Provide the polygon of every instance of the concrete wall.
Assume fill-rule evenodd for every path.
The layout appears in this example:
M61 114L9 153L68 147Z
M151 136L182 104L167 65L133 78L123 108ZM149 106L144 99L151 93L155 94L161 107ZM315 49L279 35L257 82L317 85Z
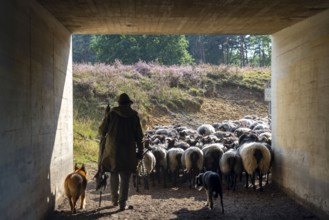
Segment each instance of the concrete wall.
M272 90L273 142L275 153L274 179L298 200L323 214L329 216L329 10L324 12L274 34L272 38L273 47L272 66Z
M70 33L41 7L33 1L25 0L14 0L12 1L2 1L0 9L0 137L0 199L0 219L43 219L48 210L53 210L57 199L63 195L63 185L65 176L72 171L73 149L72 83L71 38Z

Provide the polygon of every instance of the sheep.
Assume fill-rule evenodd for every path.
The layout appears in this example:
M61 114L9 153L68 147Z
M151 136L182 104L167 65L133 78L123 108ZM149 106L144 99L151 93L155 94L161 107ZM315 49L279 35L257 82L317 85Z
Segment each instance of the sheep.
M139 188L138 186L139 182L137 176L138 174L138 177L143 177L144 183L144 189L149 189L149 186L148 181L150 176L153 172L155 168L156 160L155 156L154 155L150 149L149 149L144 153L143 158L141 161L139 161L137 168L137 174L134 174L133 177L133 182L137 192L139 192ZM137 182L136 180L137 178Z
M253 121L253 120L245 118L243 118L239 120L239 122L242 128L243 127L248 128L252 125Z
M245 143L241 146L239 148L239 153L242 159L243 165L246 172L247 173L246 177L246 189L248 186L248 175L252 176L251 177L251 181L254 189L256 189L255 182L255 173L258 172L260 192L261 191L263 191L262 184L262 176L268 172L270 166L271 158L271 154L269 150L264 144L256 142L248 142L250 143Z
M181 159L182 165L184 169L184 172L188 174L189 180L189 187L192 188L192 183L194 186L195 182L195 176L199 173L200 173L203 167L203 151L197 147L188 147L190 148L186 149L182 155ZM192 182L193 180L193 184Z
M161 129L157 129L155 132L156 135L163 135L169 137L176 137L178 136L178 132L174 129L170 128L159 128Z
M224 147L222 144L218 143L214 143L214 144L205 145L202 149L204 157L204 167L205 171L211 171L218 172L219 170L219 162L224 152Z
M184 153L184 150L180 148L172 148L167 151L167 160L168 170L171 175L172 175L173 179L173 184L176 185L178 176L179 176L179 172L180 168L182 168L181 158L183 153Z
M259 133L258 137L260 141L264 139L264 140L269 141L267 140L271 140L272 134L269 132L264 132L260 134Z
M183 141L177 141L177 139L173 138L167 138L167 148L168 150L172 148L180 148L184 150L188 148L190 146L187 142Z
M258 136L252 133L246 133L242 135L239 138L238 143L239 141L239 146L241 146L246 143L251 142L257 142L259 141Z
M270 171L274 161L274 152L271 146L271 134L270 132L266 132L261 134L258 136L260 142L264 144L269 150L271 154L270 168L269 169L266 175L266 185L268 185L269 181L269 177Z
M238 138L235 136L230 136L232 137L227 137L223 138L221 142L222 142L225 148L224 147L224 151L227 151L227 149L234 149L238 146L239 146L238 142Z
M233 191L235 191L236 185L236 179L237 177L242 175L243 169L242 159L238 153L238 151L234 149L229 150L223 154L220 160L219 165L221 173L227 181L227 189L228 189L233 186Z
M250 133L252 130L250 128L244 127L241 127L237 128L234 132L234 134L238 137L239 137L244 134L246 133Z
M196 130L187 128L184 129L180 131L179 132L179 136L181 137L185 137L189 135L196 135L198 134Z
M152 148L152 152L154 155L156 159L155 172L158 182L159 184L162 175L164 187L166 187L167 163L167 152L163 146L159 145L156 145L151 147ZM153 180L153 185L155 185L154 178Z
M218 130L223 131L227 131L234 132L234 131L238 126L238 125L231 121L227 121L223 122L219 127Z
M204 124L200 126L197 129L198 134L203 135L209 135L215 133L215 129L212 125L208 124Z

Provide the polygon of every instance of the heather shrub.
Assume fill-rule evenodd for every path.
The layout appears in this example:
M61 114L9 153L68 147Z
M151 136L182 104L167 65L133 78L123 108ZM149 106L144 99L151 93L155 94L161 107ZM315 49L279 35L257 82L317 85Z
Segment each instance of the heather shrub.
M132 65L123 65L119 60L115 60L112 64L73 64L73 91L74 101L73 105L74 113L74 140L75 162L82 162L82 155L90 153L88 159L94 161L97 156L98 144L97 133L98 127L104 115L104 111L108 103L112 107L117 106L117 97L123 92L127 93L134 102L133 108L137 110L141 119L142 126L145 128L150 126L150 115L157 116L194 113L199 111L203 103L204 97L219 97L223 88L227 87L241 87L259 91L263 91L264 85L270 81L270 68L256 68L248 67L240 68L235 66L202 64L198 65L179 65L165 66L155 62L147 63L140 61Z

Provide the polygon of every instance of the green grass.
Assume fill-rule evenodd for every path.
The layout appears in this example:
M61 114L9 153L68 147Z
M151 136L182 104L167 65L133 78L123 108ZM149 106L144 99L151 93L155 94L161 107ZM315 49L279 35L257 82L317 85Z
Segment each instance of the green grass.
M99 141L98 138L98 126L97 122L95 118L81 118L76 110L74 113L74 121L73 125L74 135L74 163L79 163L77 164L92 162L97 162L98 156ZM100 125L101 118L99 122Z

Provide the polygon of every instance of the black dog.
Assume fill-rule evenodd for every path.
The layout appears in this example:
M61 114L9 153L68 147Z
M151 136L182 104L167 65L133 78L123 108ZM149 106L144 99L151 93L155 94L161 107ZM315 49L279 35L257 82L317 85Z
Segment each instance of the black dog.
M207 205L212 211L213 207L213 197L216 199L219 193L220 197L222 210L222 213L224 213L223 200L222 187L219 175L215 172L211 171L206 171L205 173L201 173L196 176L196 188L201 187L199 190L205 189L207 193Z

